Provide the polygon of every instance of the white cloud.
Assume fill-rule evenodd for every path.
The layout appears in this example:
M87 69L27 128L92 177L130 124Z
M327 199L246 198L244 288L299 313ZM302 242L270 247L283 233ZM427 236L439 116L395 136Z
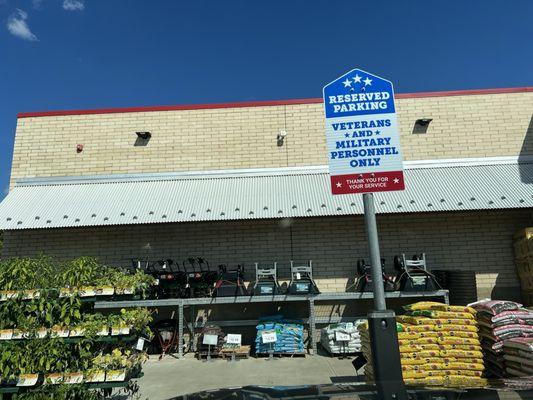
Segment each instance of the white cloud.
M71 11L80 11L84 10L85 6L84 1L82 0L64 0L62 5L64 10Z
M26 21L29 15L23 10L18 9L15 13L10 16L7 22L7 28L11 34L15 36L24 40L31 41L38 41L38 39L34 33L32 33Z

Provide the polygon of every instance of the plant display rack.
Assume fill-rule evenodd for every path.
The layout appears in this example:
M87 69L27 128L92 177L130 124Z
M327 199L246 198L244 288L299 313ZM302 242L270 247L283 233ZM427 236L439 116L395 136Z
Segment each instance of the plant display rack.
M141 376L141 365L147 354L133 343L140 337L150 337L151 333L147 327L151 320L150 313L147 309L126 310L106 315L95 313L94 306L96 299L131 299L152 284L153 278L139 274L133 275L101 265L92 259L86 257L59 264L48 258L35 259L11 259L0 262L0 398L30 391L43 398L43 394L54 397L80 398L80 392L89 399L103 398L90 389L101 389L105 394L115 387L125 387L132 391L134 387L129 384L130 379ZM112 281L114 285L103 284L103 281Z
M373 299L373 292L332 292L313 295L303 295L245 296L210 298L170 299L150 300L118 301L97 301L94 309L111 309L135 307L160 308L169 307L178 309L178 332L179 338L178 357L183 357L185 345L183 337L185 327L184 310L189 307L193 314L195 306L225 305L229 307L239 304L260 303L283 303L294 302L307 304L308 317L303 319L303 323L308 326L309 337L314 338L317 324L325 324L343 322L347 322L361 318L361 316L353 317L316 317L315 304L322 302L332 302L344 304L354 301ZM438 290L430 292L386 292L385 296L389 299L437 299L449 304L449 290ZM257 324L258 320L237 320L209 321L209 323L221 326L252 326ZM189 323L189 330L192 336L191 341L195 344L194 329L203 327L205 324ZM315 340L310 340L310 346L313 354L317 354L317 344Z

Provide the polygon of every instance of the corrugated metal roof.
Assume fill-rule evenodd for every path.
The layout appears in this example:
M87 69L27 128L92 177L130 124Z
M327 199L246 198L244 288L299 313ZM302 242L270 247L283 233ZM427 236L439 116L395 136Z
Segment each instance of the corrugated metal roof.
M327 167L295 168L201 172L174 174L121 175L101 177L74 177L25 180L17 184L0 205L0 229L6 230L178 222L275 218L363 214L361 195L331 195ZM516 158L480 161L456 160L445 162L408 163L405 171L406 191L375 193L375 204L377 213L399 213L520 208L533 207L533 164L531 160L518 162Z

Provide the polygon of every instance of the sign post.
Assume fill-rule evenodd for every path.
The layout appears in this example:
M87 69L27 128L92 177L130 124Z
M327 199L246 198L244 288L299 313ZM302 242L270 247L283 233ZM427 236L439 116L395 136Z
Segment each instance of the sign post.
M326 132L331 189L334 195L363 193L364 216L372 270L374 310L368 314L374 376L379 398L401 400L408 399L403 381L394 311L386 309L381 260L374 204L373 192L405 190L402 158L395 110L393 86L391 82L375 75L359 69L354 69L326 85L323 90L326 124Z

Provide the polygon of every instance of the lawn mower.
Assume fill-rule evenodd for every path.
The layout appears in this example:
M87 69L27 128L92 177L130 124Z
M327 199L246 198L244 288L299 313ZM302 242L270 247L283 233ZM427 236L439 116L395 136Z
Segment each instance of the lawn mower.
M179 342L178 325L177 320L171 319L167 319L159 321L154 324L153 329L159 345L161 352L159 359L162 359L165 354L170 353L174 349L178 348Z
M205 259L197 257L191 257L183 261L183 267L188 279L189 297L211 297L213 292L214 285L218 278L218 273L215 271L211 271L208 263Z
M273 267L269 268L260 268L259 263L255 263L255 271L256 277L252 292L255 295L274 295L281 294L281 288L277 280L277 262L274 262Z
M302 294L319 294L320 292L316 284L313 279L312 268L312 263L311 259L307 265L299 266L294 266L292 259L290 262L291 278L287 290L289 294L297 295Z
M364 259L359 259L357 262L357 275L355 279L354 284L347 289L347 291L351 291L352 289L357 292L373 292L373 285L371 268L372 268L371 264L366 264ZM385 259L381 258L381 264L384 288L385 291L393 291L397 290L394 279L395 278L385 274Z
M419 255L414 255L411 260L407 260L404 253L403 255L394 257L394 266L397 271L397 276L395 280L401 291L433 291L440 287L436 280L434 275L429 272L427 268L425 253Z
M244 268L240 265L233 269L228 269L227 265L222 264L218 266L219 271L219 275L214 287L213 296L214 297L243 296L248 294L244 282Z
M181 298L188 297L188 277L186 272L180 270L179 264L170 259L165 260L160 260L153 264L153 275L159 282L157 293L158 291L158 298Z

